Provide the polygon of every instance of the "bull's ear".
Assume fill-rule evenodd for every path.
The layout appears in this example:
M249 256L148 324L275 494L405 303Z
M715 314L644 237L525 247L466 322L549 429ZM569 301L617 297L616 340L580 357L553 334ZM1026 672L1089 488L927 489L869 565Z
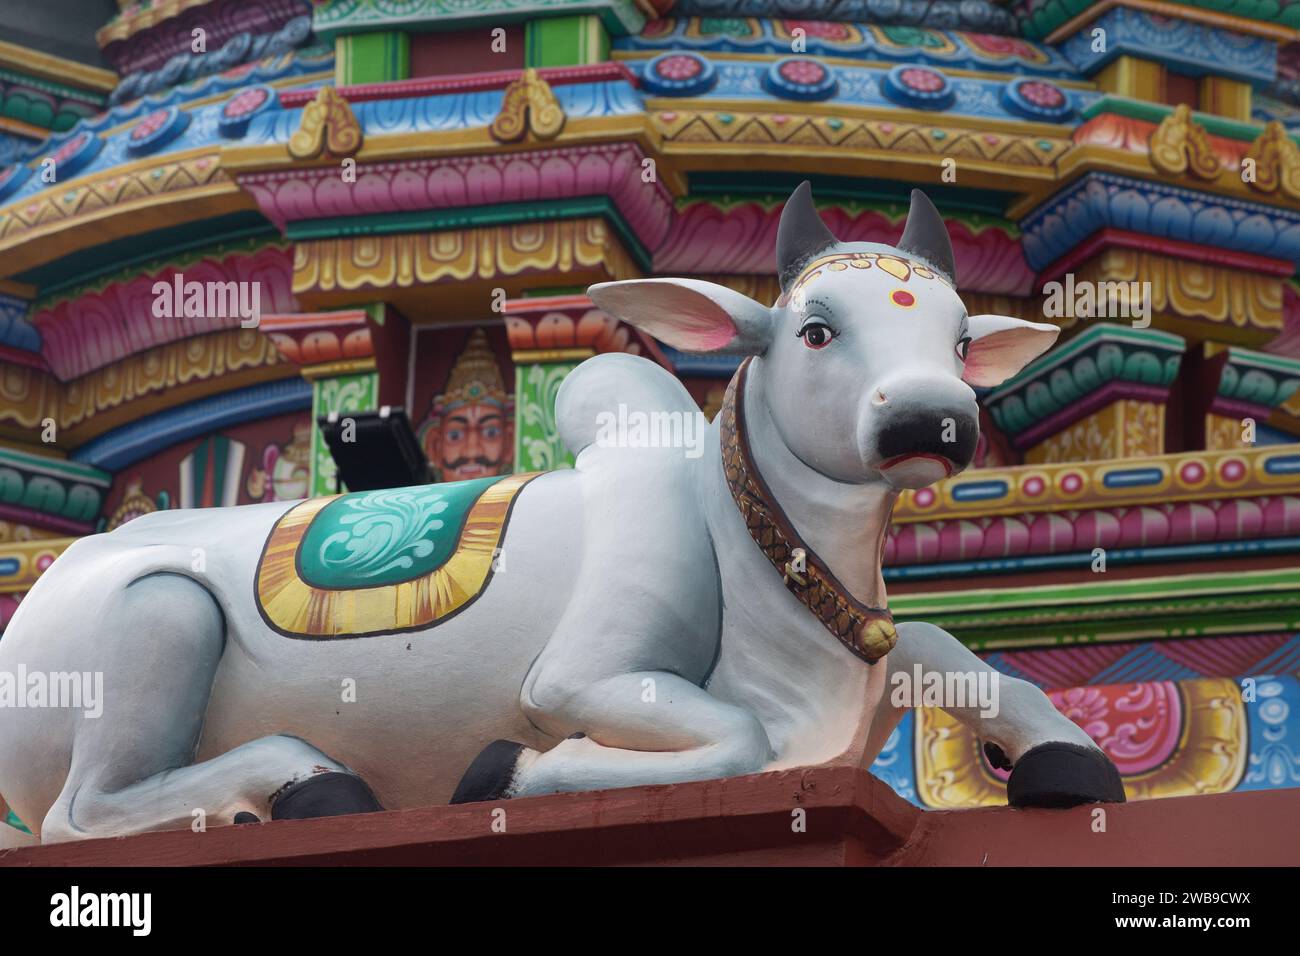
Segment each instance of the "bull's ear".
M998 385L1015 375L1029 363L1050 348L1059 334L1059 328L1054 325L1030 322L1016 318L996 315L977 315L968 318L968 333L971 339L967 352L963 380L973 386L990 387Z
M623 320L676 349L698 353L761 354L770 342L772 323L770 310L756 301L721 285L689 279L653 278L603 283L591 286L587 292L595 305L613 317Z

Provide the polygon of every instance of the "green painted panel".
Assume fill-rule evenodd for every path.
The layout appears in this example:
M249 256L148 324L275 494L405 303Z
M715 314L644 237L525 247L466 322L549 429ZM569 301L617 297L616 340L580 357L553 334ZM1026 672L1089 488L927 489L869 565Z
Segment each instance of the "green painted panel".
M376 410L378 403L378 374L374 372L360 373L316 380L313 390L311 453L311 496L331 495L342 490L337 474L337 467L317 423L319 418L334 412L344 413Z
M410 73L410 40L406 33L394 31L378 32L341 36L336 39L336 80L339 85L352 85L409 79Z
M564 379L580 362L573 361L516 365L516 425L515 472L540 471L572 466L574 460L560 438L554 412L556 395Z
M598 17L588 15L549 18L530 21L525 28L525 62L528 67L548 67L592 64L607 61L609 56L609 36Z
M491 28L561 15L589 14L599 19L605 29L620 37L640 33L648 19L635 0L315 0L313 8L313 31L318 38L326 39L372 31L397 29L414 32L463 31L478 27Z

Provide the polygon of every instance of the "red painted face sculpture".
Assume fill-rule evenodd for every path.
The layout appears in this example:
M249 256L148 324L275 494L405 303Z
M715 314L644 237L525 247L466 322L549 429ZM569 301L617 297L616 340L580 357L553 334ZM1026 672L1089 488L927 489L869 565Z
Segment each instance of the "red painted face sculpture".
M445 413L438 431L437 441L438 457L433 462L439 469L444 481L472 479L501 473L503 464L507 463L509 450L506 442L507 426L502 406L494 402L462 405Z
M506 473L511 469L513 446L513 403L505 391L497 363L482 329L476 329L453 368L444 392L433 399L429 416L421 429L421 439L426 454L440 481L458 481Z

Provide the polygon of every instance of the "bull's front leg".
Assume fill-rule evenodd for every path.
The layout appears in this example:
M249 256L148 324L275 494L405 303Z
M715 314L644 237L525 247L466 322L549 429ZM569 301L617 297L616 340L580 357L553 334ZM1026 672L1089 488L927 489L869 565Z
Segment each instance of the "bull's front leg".
M501 740L488 747L471 765L452 800L453 804L557 792L581 791L710 779L758 771L774 757L763 725L749 712L720 700L678 675L661 671L643 671L594 679L574 677L560 668L537 667L525 683L520 700L531 721L551 736L567 738L548 751L540 752Z
M996 689L996 713L976 702L942 708L989 745L990 757L1012 771L1007 785L1010 805L1060 807L1099 802L1124 802L1125 796L1120 776L1112 762L1080 727L1060 712L1037 686L994 670L946 631L926 623L900 624L898 643L888 656L888 684L877 717L886 726L895 725L903 712L892 703L896 673L914 680L918 664L923 674L984 675Z

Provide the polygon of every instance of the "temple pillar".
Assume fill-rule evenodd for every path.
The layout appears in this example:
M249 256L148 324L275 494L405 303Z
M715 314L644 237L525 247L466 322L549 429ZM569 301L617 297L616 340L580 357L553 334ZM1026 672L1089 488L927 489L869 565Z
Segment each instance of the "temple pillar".
M380 377L376 359L370 311L377 308L330 313L263 316L261 326L283 358L298 367L301 373L312 385L311 446L309 496L330 495L345 490L339 486L336 466L319 424L320 419L336 413L376 411L380 404Z
M1100 88L1107 93L1139 99L1163 100L1166 80L1165 68L1161 63L1128 55L1123 55L1116 58L1096 75L1095 80Z
M335 81L337 86L345 86L403 80L410 77L410 36L402 31L377 31L373 32L340 35L335 38Z
M528 22L525 29L525 65L529 67L548 67L595 64L608 60L610 45L608 32L597 15L580 15L536 19Z
M1200 78L1198 85L1199 111L1247 123L1252 122L1252 87L1248 82L1227 77L1208 75Z
M1274 432L1267 423L1274 413L1300 392L1300 360L1272 354L1205 342L1203 347L1206 372L1205 392L1210 397L1204 413L1205 450L1240 450L1255 445L1294 440L1294 436Z

